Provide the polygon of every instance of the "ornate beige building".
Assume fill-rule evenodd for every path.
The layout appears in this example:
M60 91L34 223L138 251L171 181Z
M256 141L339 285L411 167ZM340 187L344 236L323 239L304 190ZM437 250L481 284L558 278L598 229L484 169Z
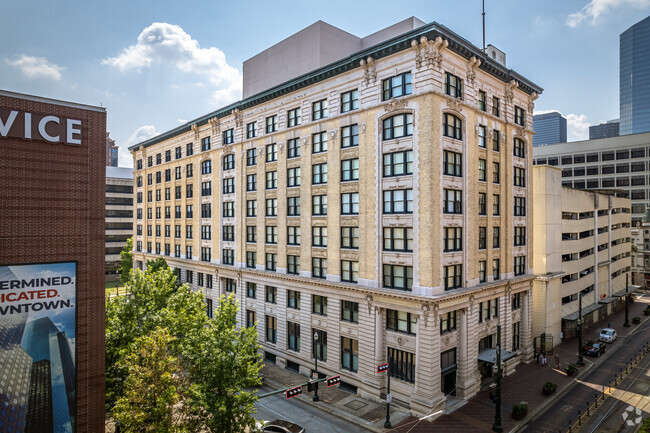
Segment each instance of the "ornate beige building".
M353 52L310 71L295 71L279 84L130 148L135 162L137 234L134 239L134 257L140 267L147 259L163 256L185 282L205 293L209 311L223 294L234 293L240 305L239 326L257 326L266 359L308 375L317 356L319 373L341 374L344 382L366 397L379 399L386 391L386 375L376 373L376 366L392 358L392 400L423 414L440 407L446 394L467 398L479 391L482 379L490 374L498 324L502 325L502 341L507 371L532 357L531 161L533 100L543 90L438 23L423 25L413 18L363 39L348 34ZM292 38L308 37L302 32L275 46L268 61L272 63L280 48L298 49ZM341 31L321 22L318 35L331 37Z

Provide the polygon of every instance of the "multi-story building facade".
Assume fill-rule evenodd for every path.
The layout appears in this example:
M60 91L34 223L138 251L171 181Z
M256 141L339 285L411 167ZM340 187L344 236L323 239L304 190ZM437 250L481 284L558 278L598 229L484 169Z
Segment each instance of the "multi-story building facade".
M648 164L650 156L650 133L614 137L605 139L580 141L554 145L542 146L533 148L534 165L544 165L559 166L562 170L562 185L579 189L601 189L612 190L618 196L631 198L631 208L632 224L641 221L646 208L650 205L650 198L648 189L650 184L650 168Z
M619 119L614 119L597 125L593 125L589 127L589 140L593 140L605 138L615 137L619 136L619 129L620 123Z
M118 165L118 155L119 147L115 144L115 140L111 139L109 131L106 134L106 166L117 167Z
M128 238L133 236L133 211L134 197L133 172L132 168L106 166L106 203L105 210L106 214L105 225L105 279L115 281L120 263L120 253L126 244ZM139 201L143 198L141 196L137 196Z
M549 340L554 345L559 343L562 337L575 335L581 296L583 321L588 325L605 317L618 307L628 284L631 262L631 236L630 199L605 194L604 190L597 192L572 189L561 185L562 172L560 168L543 165L533 168L534 219L535 223L534 270L538 276L535 282L533 300L533 334L542 348Z
M551 112L533 116L533 128L535 132L533 140L533 146L546 145L550 144L563 143L567 143L567 119L558 112Z
M344 382L366 397L378 399L386 390L386 379L375 370L390 357L393 400L424 414L450 394L468 398L477 392L495 349L497 325L501 325L506 370L532 357L532 303L531 192L533 102L541 88L495 61L445 27L432 23L391 36L340 60L252 96L132 147L136 193L143 200L135 205L134 259L141 268L146 260L162 256L179 272L181 280L205 292L209 315L223 294L233 294L240 304L239 326L257 326L265 358L308 375L317 357L319 372L340 373Z
M641 133L650 131L650 16L632 26L620 35L620 78L619 82L620 106L620 135Z
M641 222L637 222L635 227L632 228L631 232L632 242L634 246L632 249L632 284L641 287L650 287L650 209L646 209L646 212Z

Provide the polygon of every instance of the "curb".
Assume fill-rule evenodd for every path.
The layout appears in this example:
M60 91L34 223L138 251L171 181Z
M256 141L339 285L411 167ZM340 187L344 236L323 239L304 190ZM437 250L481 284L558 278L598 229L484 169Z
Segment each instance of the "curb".
M304 396L298 396L297 398L302 402L314 407L318 407L321 410L365 429L369 431L380 432L384 431L384 427L377 427L372 423L353 415L347 413L337 408L332 407L330 404L325 404L317 402L313 402L311 399ZM264 379L264 384L276 389L286 388L284 385L271 379L266 375Z

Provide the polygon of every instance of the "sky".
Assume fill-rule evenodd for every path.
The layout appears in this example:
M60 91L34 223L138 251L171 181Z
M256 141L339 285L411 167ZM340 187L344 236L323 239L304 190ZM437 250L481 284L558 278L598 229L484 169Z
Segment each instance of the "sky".
M119 164L128 167L133 165L128 147L242 98L242 62L318 20L322 20L353 34L362 37L414 15L426 23L436 21L478 46L482 46L481 0L413 0L409 2L329 0L325 2L242 0L231 2L220 1L86 0L0 0L0 89L104 107L107 111L107 129L120 147ZM486 0L486 42L506 52L508 66L545 89L536 103L535 113L558 110L568 118L568 141L588 139L588 126L619 117L619 34L650 14L650 0Z

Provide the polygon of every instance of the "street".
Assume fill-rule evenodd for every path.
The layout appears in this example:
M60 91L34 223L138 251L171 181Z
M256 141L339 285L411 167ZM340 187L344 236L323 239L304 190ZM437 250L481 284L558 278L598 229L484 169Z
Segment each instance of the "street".
M612 344L608 345L608 352L599 359L586 376L577 381L561 396L552 404L533 418L523 427L518 431L533 432L555 432L568 429L569 423L577 419L578 411L584 412L589 404L593 403L595 396L601 392L624 367L630 360L647 343L650 336L650 320L646 322L625 339L620 338ZM614 398L610 396L608 401L611 405ZM633 374L637 374L640 369L636 369ZM623 383L617 387L624 387Z
M257 412L254 416L257 420L267 420L282 419L290 421L299 425L304 428L308 432L321 433L354 432L363 431L361 427L336 417L332 416L327 413L305 403L296 398L286 400L283 394L278 394L259 400L255 405ZM258 394L274 391L274 389L264 385L260 390Z

